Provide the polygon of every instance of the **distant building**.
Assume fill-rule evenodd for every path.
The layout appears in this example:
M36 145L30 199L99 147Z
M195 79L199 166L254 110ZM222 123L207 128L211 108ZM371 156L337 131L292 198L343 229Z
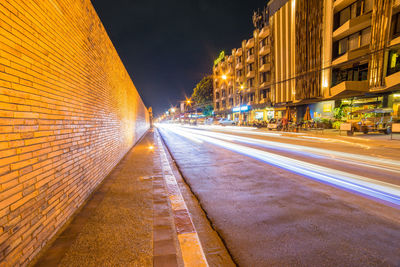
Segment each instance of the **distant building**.
M307 107L310 107L312 117L332 118L333 108L351 103L352 109L385 107L392 108L394 116L399 116L400 94L400 0L271 0L262 13L254 14L255 28L251 38L242 42L241 47L235 49L221 61L213 67L214 79L214 109L216 114L238 119L238 107L242 105L242 119L248 121L283 117L288 106L294 113L294 117L301 118ZM227 80L221 79L222 75L226 75Z

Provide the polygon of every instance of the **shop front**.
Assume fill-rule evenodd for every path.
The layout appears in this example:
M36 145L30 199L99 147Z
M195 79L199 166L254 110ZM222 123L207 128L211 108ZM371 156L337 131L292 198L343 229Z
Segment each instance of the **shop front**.
M251 105L242 105L239 111L239 107L234 107L232 110L232 120L236 121L234 122L248 123L250 120Z
M400 91L398 92L396 92L389 95L388 100L388 108L392 108L393 112L393 117L398 118L400 118Z

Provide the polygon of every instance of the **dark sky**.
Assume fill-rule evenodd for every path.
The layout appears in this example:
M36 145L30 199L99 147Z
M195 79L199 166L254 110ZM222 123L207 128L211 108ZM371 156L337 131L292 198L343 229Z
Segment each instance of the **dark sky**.
M187 95L190 96L193 88L203 76L212 72L212 63L222 49L230 54L232 48L239 47L242 40L250 37L253 31L252 18L252 11L265 6L268 0L168 0L164 1L140 0L91 0L135 85L147 106L152 106L154 111L155 115L162 113Z

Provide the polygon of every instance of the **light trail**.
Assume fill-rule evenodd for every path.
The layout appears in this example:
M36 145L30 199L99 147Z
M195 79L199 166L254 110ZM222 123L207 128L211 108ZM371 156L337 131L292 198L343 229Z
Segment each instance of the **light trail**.
M194 137L203 141L229 150L264 162L319 181L333 185L378 199L386 201L396 205L400 207L400 186L345 172L336 170L310 163L271 153L261 150L227 142L216 138L191 132L190 137ZM182 136L183 130L173 126L164 126L159 126L165 131L171 131Z
M286 136L282 133L276 132L269 132L253 131L258 129L256 128L241 127L236 130L235 126L230 127L228 126L206 126L184 126L187 127L196 128L208 130L212 129L213 130L225 132L230 132L246 134L252 135L263 136L267 136L279 138L284 139L304 141L304 139L309 139L308 141L314 142L318 142L322 141L332 143L338 142L349 145L356 146L366 149L370 149L371 147L369 145L361 144L343 140L323 137L309 136L305 135L302 133L298 133L290 132L290 135L298 136L302 138L290 136Z
M240 142L260 147L276 149L292 152L294 151L307 157L314 156L311 154L323 156L336 161L345 162L349 163L349 161L360 166L368 167L378 169L386 168L384 170L399 173L400 173L400 161L380 158L344 152L341 152L305 146L283 143L274 141L270 141L245 137L222 133L193 130L194 129L185 129L189 132L212 137L218 138L223 140Z

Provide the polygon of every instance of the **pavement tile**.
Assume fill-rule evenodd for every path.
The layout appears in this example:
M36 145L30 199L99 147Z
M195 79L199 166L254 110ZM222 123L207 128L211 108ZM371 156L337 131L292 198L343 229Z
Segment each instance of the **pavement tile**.
M153 266L156 267L174 267L178 266L178 263L175 254L171 254L167 255L155 256L154 259Z
M195 231L189 215L186 209L184 210L178 210L174 211L174 215L176 230L178 234L190 233L194 233Z
M155 216L153 222L154 220L154 227L167 226L171 226L171 218L168 216Z
M169 240L173 238L172 234L173 234L171 227L167 227L163 226L165 227L154 227L153 233L153 237L154 241L156 241Z
M171 238L172 239L154 241L154 256L165 255L171 254L175 254L176 252L175 243L173 239Z

